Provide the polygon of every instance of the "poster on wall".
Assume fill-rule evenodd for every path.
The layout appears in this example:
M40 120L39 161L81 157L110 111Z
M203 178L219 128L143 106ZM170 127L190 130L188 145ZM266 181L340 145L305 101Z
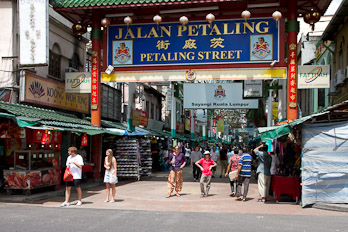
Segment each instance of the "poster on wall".
M108 29L108 65L118 66L149 66L172 65L226 64L233 63L258 63L269 62L274 60L279 61L279 27L276 21L271 18L253 18L246 20L242 19L224 20L216 20L212 25L205 21L192 21L187 25L182 25L178 22L155 24L149 24L111 25Z
M258 109L258 100L254 99L248 100L242 99L242 83L214 84L202 84L184 83L184 108L187 109L251 109Z

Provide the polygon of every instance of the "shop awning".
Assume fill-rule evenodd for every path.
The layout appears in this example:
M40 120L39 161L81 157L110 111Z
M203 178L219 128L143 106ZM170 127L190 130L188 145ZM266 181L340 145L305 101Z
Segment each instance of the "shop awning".
M314 117L329 113L329 110L324 112L310 115L293 121L287 124L283 124L278 126L266 127L262 127L258 128L261 138L263 142L281 137L292 132L294 127Z

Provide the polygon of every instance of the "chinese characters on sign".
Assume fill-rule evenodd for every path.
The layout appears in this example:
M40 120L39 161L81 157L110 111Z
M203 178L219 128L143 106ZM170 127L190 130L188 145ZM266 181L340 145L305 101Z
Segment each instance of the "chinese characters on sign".
M92 82L91 89L92 87L91 94L91 109L94 110L98 109L98 71L98 56L96 52L94 52L92 59Z
M290 44L289 47L289 52L290 50L289 57L289 72L290 82L289 101L289 107L292 108L296 108L297 104L297 77L296 79L297 72L296 49L296 45L294 44Z

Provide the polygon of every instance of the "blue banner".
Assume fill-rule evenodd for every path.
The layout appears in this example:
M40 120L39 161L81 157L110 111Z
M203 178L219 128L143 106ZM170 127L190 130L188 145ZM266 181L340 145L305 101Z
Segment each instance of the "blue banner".
M271 18L259 18L261 19L235 20L230 20L216 21L210 24L205 21L195 22L190 22L186 25L182 25L178 23L144 24L119 25L109 26L108 37L108 64L115 66L147 66L170 65L183 65L245 63L257 63L268 62L279 59L279 29L276 21Z

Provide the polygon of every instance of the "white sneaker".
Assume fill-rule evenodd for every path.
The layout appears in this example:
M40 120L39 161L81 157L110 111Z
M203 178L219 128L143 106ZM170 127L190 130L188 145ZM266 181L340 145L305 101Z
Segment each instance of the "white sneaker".
M65 202L64 202L59 206L62 207L69 206L69 203Z
M79 206L83 204L82 203L81 201L77 201L77 204L75 205Z

